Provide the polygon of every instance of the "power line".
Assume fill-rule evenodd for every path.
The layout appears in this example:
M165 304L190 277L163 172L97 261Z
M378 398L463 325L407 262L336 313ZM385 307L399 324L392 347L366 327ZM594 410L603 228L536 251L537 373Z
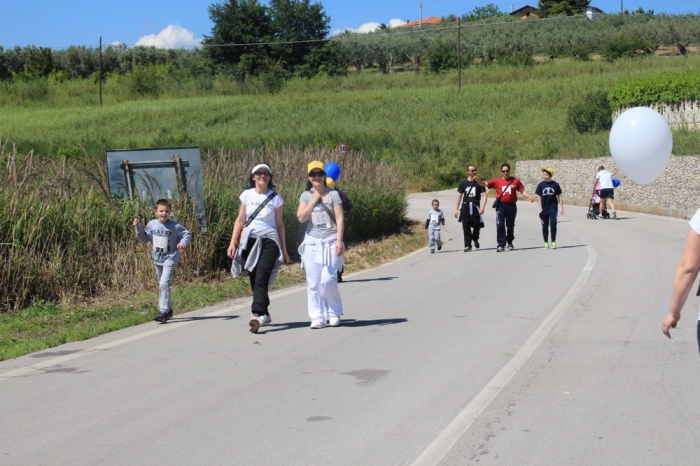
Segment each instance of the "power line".
M651 8L663 6L668 6L680 4L691 3L697 2L699 0L683 0L685 1L675 2L671 3L661 4L646 6L646 8Z

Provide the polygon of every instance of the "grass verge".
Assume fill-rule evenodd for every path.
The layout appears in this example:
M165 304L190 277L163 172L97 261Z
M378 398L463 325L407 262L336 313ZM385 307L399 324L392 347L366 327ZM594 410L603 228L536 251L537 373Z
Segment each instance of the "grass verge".
M128 298L108 296L88 302L59 304L40 301L25 309L10 313L0 314L0 361L17 357L33 352L75 341L79 341L152 320L157 312L157 284L153 276L152 291L144 292ZM351 273L379 266L425 246L425 236L419 222L410 221L406 223L401 233L378 240L372 240L348 246L345 273ZM228 300L252 295L247 277L232 279L223 271L217 279L174 287L172 291L174 313L182 313ZM272 289L278 289L304 283L305 273L296 263L283 267Z

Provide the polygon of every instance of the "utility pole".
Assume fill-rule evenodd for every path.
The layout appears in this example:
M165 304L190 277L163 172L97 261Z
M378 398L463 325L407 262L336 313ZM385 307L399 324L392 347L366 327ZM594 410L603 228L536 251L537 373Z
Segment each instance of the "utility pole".
M458 92L462 93L461 92L461 42L460 44L461 36L461 24L459 16L457 19L458 31L457 43L458 61Z
M422 29L422 16L423 18L422 11L422 1L420 4L420 26Z
M102 106L102 36L100 36L99 51L99 94L100 106Z
M623 0L620 0L620 13L622 16L623 12Z

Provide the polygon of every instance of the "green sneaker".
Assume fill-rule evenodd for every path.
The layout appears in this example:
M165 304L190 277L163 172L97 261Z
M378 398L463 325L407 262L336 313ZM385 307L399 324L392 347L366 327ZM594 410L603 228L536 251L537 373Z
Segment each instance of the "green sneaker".
M544 242L544 247L545 249L549 249L549 244L548 242Z
M551 245L551 249L557 249L556 243L554 242L552 242Z
M471 251L471 246L467 246L464 248L464 252L468 252Z
M613 210L612 214L612 218L616 220L617 220L617 216L616 211Z

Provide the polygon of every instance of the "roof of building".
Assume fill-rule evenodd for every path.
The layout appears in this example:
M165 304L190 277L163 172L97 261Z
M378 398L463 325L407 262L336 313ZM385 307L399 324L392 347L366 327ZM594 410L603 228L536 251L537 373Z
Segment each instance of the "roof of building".
M422 24L427 24L436 25L441 23L441 19L442 18L433 16L431 17L427 17L422 20ZM409 22L408 22L395 27L397 28L408 27L418 26L422 25L420 19L419 21Z
M538 9L529 5L526 5L510 13L510 15L516 16L523 12L527 10L534 11L534 12L538 11Z

